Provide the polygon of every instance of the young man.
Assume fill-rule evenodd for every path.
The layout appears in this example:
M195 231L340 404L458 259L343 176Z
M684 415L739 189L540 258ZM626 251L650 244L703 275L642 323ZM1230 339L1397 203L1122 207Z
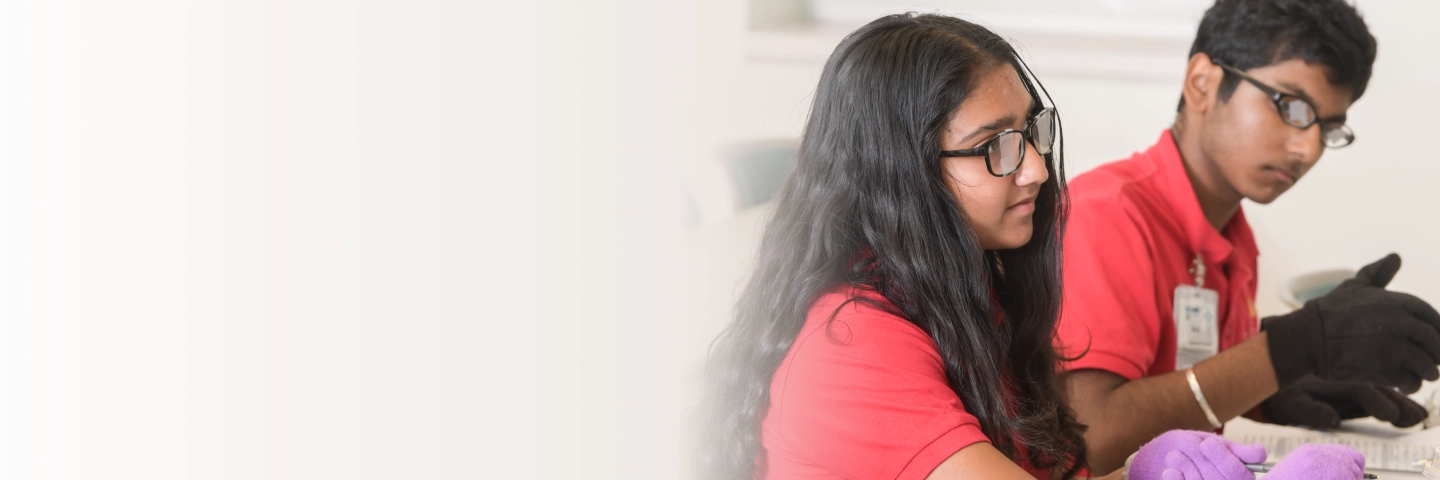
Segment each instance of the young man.
M1365 91L1376 52L1375 40L1354 8L1340 0L1219 0L1205 15L1191 50L1175 124L1150 149L1078 176L1071 184L1071 215L1065 239L1064 304L1057 339L1065 355L1081 357L1066 364L1070 401L1081 423L1087 424L1092 472L1100 475L1116 469L1145 442L1169 429L1211 429L1260 405L1255 415L1271 422L1334 428L1342 418L1372 416L1404 427L1421 421L1426 411L1395 390L1416 391L1422 379L1440 379L1440 314L1418 298L1383 289L1399 268L1399 256L1391 255L1362 269L1356 278L1293 313L1259 320L1255 311L1257 247L1240 205L1243 198L1268 205L1314 167L1325 148L1346 147L1355 137L1345 124L1347 108Z

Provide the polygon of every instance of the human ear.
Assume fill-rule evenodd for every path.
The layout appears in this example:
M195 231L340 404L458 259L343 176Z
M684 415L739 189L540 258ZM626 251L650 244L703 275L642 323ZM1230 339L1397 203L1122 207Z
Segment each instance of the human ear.
M1208 55L1202 52L1192 56L1188 63L1182 87L1182 95L1184 99L1185 110L1196 113L1206 113L1215 103L1218 89L1224 72L1222 68L1214 63Z

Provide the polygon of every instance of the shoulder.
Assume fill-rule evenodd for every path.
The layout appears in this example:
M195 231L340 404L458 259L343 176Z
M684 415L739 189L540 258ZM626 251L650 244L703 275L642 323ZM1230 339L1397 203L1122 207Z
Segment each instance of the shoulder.
M805 325L792 348L792 356L801 356L808 353L822 357L840 355L846 359L882 358L892 361L904 360L917 361L939 368L941 363L936 346L928 334L913 323L904 318L895 306L875 290L842 285L817 298L808 313Z
M922 478L956 451L972 443L986 441L977 419L968 412L948 381L936 345L924 331L901 316L890 302L873 290L843 286L823 294L812 303L805 325L771 380L769 404L761 429L770 475L783 477L798 469L831 472L843 478Z
M1113 203L1122 204L1134 202L1136 196L1152 188L1158 171L1153 161L1147 157L1145 153L1136 153L1130 158L1103 164L1079 175L1069 182L1069 195L1072 202L1101 203Z
M1104 238L1125 237L1132 241L1141 241L1148 236L1152 225L1162 223L1158 217L1167 209L1164 188L1160 183L1159 171L1153 159L1142 152L1124 160L1108 163L1077 176L1069 185L1069 215L1067 219L1067 243Z

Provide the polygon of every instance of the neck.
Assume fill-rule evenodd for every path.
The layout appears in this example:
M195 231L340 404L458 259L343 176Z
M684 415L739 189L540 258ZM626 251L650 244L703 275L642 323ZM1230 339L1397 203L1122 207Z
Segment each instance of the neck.
M1243 196L1230 185L1213 160L1206 155L1201 143L1199 132L1185 132L1183 114L1176 121L1171 131L1194 193L1207 220L1217 231L1222 231L1238 210Z

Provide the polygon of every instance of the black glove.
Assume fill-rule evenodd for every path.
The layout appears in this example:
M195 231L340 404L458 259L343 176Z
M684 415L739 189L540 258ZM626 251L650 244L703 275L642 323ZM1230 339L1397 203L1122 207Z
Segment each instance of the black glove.
M1365 267L1330 293L1307 302L1301 309L1289 314L1267 318L1262 321L1262 328L1267 332L1270 355L1279 383L1283 388L1310 374L1330 380L1361 381L1398 388L1407 393L1419 390L1421 379L1436 380L1440 375L1435 365L1440 362L1440 313L1418 297L1384 289L1400 267L1400 257L1393 253Z
M1361 382L1332 381L1313 377L1306 377L1283 389L1263 402L1261 406L1265 421L1278 424L1307 426L1312 428L1333 429L1338 427L1341 420L1369 417L1388 422L1400 428L1413 426L1427 417L1428 413L1425 408L1394 389Z

